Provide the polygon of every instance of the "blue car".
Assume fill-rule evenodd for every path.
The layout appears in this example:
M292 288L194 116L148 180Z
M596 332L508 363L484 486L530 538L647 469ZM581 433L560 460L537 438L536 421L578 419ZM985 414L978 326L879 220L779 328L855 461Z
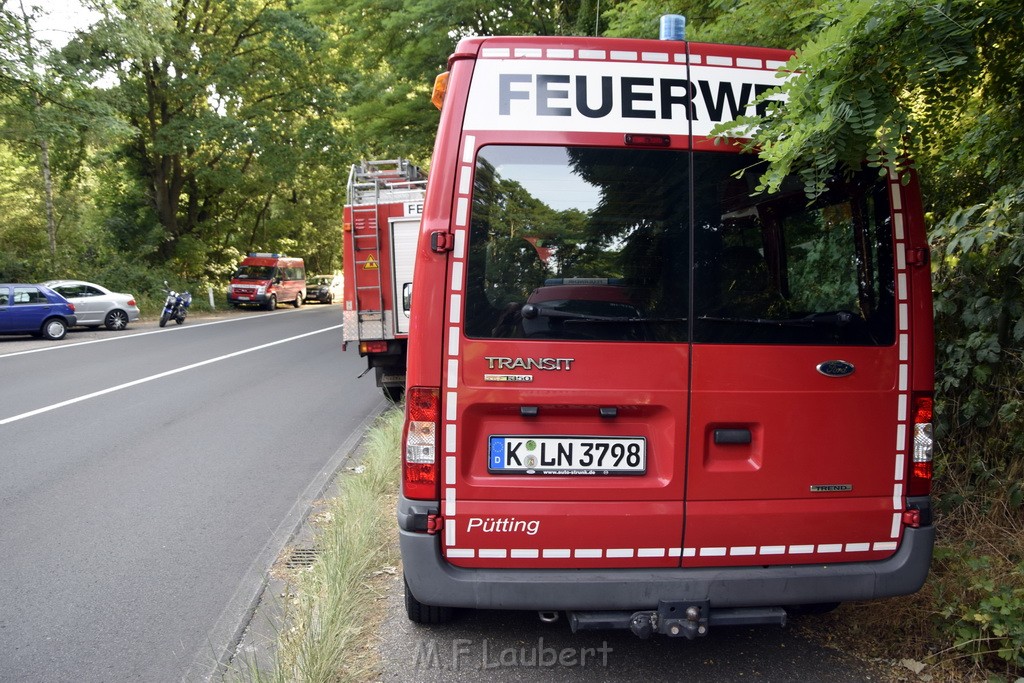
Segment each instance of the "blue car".
M67 328L76 324L75 307L62 296L42 285L14 283L16 284L0 284L0 334L30 334L34 336L54 340L62 339L66 334Z

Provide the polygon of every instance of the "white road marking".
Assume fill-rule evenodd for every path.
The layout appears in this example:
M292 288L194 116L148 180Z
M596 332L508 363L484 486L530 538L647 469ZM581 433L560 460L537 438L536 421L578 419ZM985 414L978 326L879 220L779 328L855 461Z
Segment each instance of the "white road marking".
M185 327L176 326L171 328L154 330L145 332L131 333L103 339L99 339L48 346L22 351L0 354L0 358L4 358L16 356L57 350L91 344L109 342L167 332L177 329L190 329L236 321L257 319L257 316L230 318L208 322L191 324ZM286 314L290 311L283 311L279 314ZM274 315L274 313L268 313L265 315Z
M335 325L330 327L263 344L160 373L74 398L0 420L0 426L104 395L166 377L214 363L270 347L341 328L343 325Z

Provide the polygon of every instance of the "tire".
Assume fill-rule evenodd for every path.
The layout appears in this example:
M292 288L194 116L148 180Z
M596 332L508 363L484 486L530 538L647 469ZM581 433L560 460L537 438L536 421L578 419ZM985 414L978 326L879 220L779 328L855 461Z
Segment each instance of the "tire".
M125 311L118 309L114 309L107 314L104 321L104 324L107 329L117 331L125 329L127 327L129 320L128 315Z
M272 311L277 309L277 300L276 295L271 295L267 300L265 306L266 310Z
M41 330L41 336L49 340L59 340L65 338L67 331L67 324L62 318L51 318L44 321Z
M303 304L304 300L304 293L300 292L296 297L293 302L293 306L296 308L300 308Z
M333 294L329 294L325 302L324 303L328 305L334 304L333 303Z
M397 386L382 386L381 388L384 395L387 399L397 404L403 400L405 388Z
M421 624L441 624L449 622L453 618L454 610L450 607L442 607L426 605L418 601L412 594L409 588L407 581L405 581L405 605L408 619L414 623Z
M161 314L159 321L159 327L165 327L169 319L169 313L165 312Z

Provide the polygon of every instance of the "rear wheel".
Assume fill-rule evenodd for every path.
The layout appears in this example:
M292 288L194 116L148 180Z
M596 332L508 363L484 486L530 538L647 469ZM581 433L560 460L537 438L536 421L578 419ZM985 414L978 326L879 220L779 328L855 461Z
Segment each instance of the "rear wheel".
M66 334L67 330L67 326L63 319L57 318L52 318L45 321L41 329L41 333L44 338L51 340L61 340Z
M407 581L405 581L405 603L408 619L414 623L423 624L440 624L445 623L451 620L453 616L453 608L449 607L442 607L426 605L418 601L412 594L409 588Z
M300 292L296 297L293 303L294 307L298 308L302 306L304 299L304 294Z
M128 324L128 314L124 311L116 309L109 312L105 318L104 325L109 330L124 330Z

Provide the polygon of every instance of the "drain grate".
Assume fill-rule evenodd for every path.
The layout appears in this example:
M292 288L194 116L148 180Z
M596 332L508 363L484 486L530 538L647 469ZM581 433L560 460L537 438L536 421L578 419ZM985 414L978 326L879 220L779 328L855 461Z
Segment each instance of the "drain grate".
M315 547L309 548L293 548L290 553L284 567L291 569L297 569L306 568L312 565L315 561L319 554L319 549Z

